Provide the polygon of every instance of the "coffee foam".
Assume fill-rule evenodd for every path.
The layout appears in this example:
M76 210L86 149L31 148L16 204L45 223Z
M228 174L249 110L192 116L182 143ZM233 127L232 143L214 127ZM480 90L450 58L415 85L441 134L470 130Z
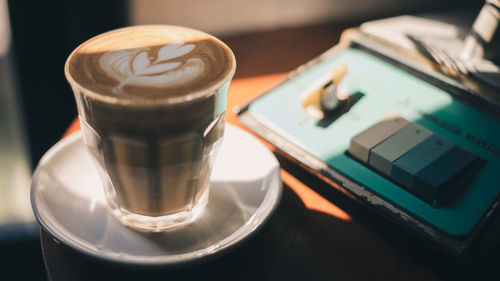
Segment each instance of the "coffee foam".
M95 37L84 43L73 52L68 59L66 66L66 75L82 87L100 95L129 99L159 99L185 96L190 94L210 91L216 89L234 73L235 63L233 54L225 44L210 35L195 30L174 26L136 26L115 30Z

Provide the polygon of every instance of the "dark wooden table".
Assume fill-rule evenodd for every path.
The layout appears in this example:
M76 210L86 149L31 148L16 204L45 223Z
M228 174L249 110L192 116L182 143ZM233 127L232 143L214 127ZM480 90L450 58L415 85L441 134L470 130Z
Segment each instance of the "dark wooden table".
M500 280L497 268L500 263L500 248L485 256L474 260L462 261L443 255L424 242L380 217L283 158L279 156L284 184L283 196L278 208L268 222L253 238L226 254L204 263L173 270L144 268L121 267L92 260L58 243L46 231L41 230L41 242L48 275L51 280L274 280L474 280ZM288 72L323 52L337 42L342 30L351 25L324 25L243 35L224 39L233 50L238 62L238 69L229 91L228 122L242 126L230 109L278 82ZM68 134L78 129L78 121L68 129Z

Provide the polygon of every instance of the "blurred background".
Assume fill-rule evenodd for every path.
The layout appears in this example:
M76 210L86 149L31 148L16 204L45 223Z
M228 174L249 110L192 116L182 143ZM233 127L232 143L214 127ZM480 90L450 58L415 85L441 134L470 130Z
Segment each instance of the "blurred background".
M238 61L238 68L235 79L267 74L288 72L316 56L337 42L341 30L369 20L403 14L410 14L454 8L461 6L479 10L484 1L448 0L444 1L422 0L219 0L206 1L202 0L131 0L127 1L109 0L104 1L48 0L44 1L0 0L0 269L0 280L46 280L38 234L39 229L33 217L29 200L29 190L31 174L42 155L59 140L76 116L76 110L72 93L64 78L63 69L66 58L72 50L88 38L108 30L134 24L172 24L196 28L218 36L232 48Z

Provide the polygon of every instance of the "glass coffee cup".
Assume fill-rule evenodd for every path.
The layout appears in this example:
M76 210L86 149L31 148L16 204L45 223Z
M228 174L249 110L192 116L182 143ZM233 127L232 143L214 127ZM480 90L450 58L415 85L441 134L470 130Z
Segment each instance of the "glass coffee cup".
M106 195L107 202L113 213L125 226L142 231L156 232L177 228L193 221L202 213L208 200L210 173L223 137L228 86L235 72L236 64L232 51L220 40L201 31L175 26L149 25L122 28L99 35L83 43L68 57L65 67L65 75L74 92L85 146L97 169Z

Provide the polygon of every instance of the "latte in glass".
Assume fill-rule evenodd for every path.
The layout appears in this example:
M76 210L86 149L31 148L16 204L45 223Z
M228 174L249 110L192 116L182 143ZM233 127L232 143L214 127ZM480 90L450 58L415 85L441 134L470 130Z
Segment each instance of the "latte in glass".
M67 60L65 67L65 74L74 92L81 124L85 146L95 163L103 184L109 206L122 223L132 228L145 231L161 231L181 226L195 219L203 209L208 199L209 179L214 159L223 137L228 86L236 68L234 55L228 47L217 38L196 30L174 26L151 25L127 27L102 34L87 41L74 50Z

